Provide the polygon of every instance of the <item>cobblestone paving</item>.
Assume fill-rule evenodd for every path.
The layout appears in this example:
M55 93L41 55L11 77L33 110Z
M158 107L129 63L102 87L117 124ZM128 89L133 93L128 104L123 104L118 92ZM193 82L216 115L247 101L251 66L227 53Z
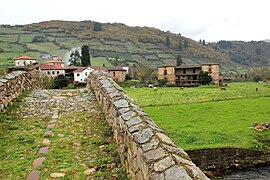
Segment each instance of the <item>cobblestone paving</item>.
M112 137L104 137L96 132L95 134L95 129L89 129L92 128L97 124L96 120L101 121L105 121L94 95L87 89L76 89L74 90L36 90L30 93L24 100L16 112L20 117L25 119L35 117L38 119L47 118L45 122L44 136L42 142L39 146L40 147L32 161L28 163L32 165L32 170L27 175L27 180L33 180L63 177L69 179L119 179L119 174L122 174L120 179L126 179L126 177L122 166L117 155L115 147L115 143ZM61 153L61 147L63 151L63 157L71 155L64 155L72 148L72 154L76 154L75 159L78 163L80 167L71 170L71 167L68 167L66 162L63 166L69 168L61 168L57 170L56 164L50 164L54 156L49 153L54 154ZM74 117L74 112L79 113L85 113L86 117ZM65 160L59 158L54 160L60 162ZM69 135L67 135L67 131L71 131ZM81 171L80 173L72 172L74 171ZM100 159L105 162L100 163ZM49 163L50 168L46 167ZM109 129L105 127L105 131ZM85 144L81 144L82 140ZM91 120L96 119L95 122ZM70 146L67 144L73 144Z

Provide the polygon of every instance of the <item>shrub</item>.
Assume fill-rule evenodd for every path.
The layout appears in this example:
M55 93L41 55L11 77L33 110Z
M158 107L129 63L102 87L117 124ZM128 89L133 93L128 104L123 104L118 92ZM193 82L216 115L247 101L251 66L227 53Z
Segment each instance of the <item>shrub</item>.
M68 86L70 82L69 80L65 75L61 74L57 76L54 80L53 84L53 88L57 89L61 89Z

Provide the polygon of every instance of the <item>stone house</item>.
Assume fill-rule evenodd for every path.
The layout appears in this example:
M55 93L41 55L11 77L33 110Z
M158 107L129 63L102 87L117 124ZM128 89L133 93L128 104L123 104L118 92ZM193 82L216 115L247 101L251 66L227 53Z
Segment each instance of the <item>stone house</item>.
M15 66L18 67L22 67L37 63L36 59L28 56L22 56L15 59Z
M126 74L127 70L122 68L123 67L116 68L118 67L109 67L111 68L107 68L107 73L112 79L116 81L123 82L125 81L125 77L127 73Z
M125 81L127 72L128 70L128 68L124 67L125 68L121 67L110 67L94 66L90 66L95 70L102 71L104 72L113 79L113 80L122 82Z
M220 71L220 65L216 63L208 63L204 64L198 64L188 65L184 64L180 66L162 66L158 68L158 80L167 79L170 84L185 85L198 85L199 83L199 75L200 71L208 72L208 75L212 77L213 81L213 83L218 84L219 84L221 80Z

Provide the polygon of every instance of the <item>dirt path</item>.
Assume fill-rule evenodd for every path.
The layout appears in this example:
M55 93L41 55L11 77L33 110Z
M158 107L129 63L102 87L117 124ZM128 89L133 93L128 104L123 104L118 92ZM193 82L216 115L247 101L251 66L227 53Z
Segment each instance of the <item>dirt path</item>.
M105 119L93 94L88 89L80 89L78 90L46 90L34 91L26 97L20 102L9 108L7 112L0 114L1 119L0 123L1 127L0 140L0 179L51 179L55 178L66 179L126 179L125 173L119 159L110 129Z

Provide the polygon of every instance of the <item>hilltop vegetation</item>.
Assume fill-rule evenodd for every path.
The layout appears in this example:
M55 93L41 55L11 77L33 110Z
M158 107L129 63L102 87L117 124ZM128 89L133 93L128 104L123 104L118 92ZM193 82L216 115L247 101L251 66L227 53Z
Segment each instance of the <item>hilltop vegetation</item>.
M75 47L80 47L84 44L88 44L93 57L103 57L119 59L118 64L127 64L139 63L147 65L150 67L155 68L160 65L167 64L176 64L176 57L180 54L184 63L195 63L212 62L221 63L224 68L234 69L243 66L230 60L228 53L220 53L210 46L206 46L190 39L177 34L162 31L154 28L144 27L129 27L123 24L116 23L112 24L107 23L103 24L91 21L74 22L60 21L50 21L33 24L12 26L6 25L0 26L0 63L6 62L7 58L12 59L22 54L30 55L39 59L40 54L50 54L64 56L66 52Z
M252 41L248 42L240 41L220 41L217 43L212 43L211 46L216 48L219 52L224 53L225 53L229 56L231 60L235 62L243 65L256 67L261 66L269 66L270 64L270 44L269 42L261 41Z

